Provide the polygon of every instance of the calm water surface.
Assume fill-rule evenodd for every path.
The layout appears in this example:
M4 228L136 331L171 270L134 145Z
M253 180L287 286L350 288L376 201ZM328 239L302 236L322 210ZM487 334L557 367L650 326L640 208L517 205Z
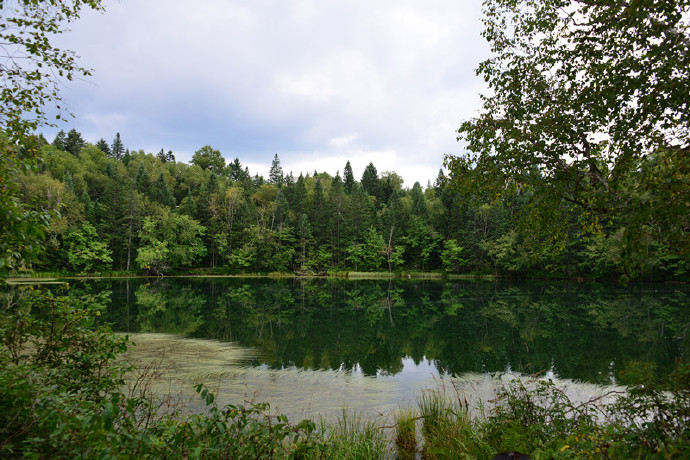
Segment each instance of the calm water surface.
M115 331L137 334L145 342L152 337L195 339L184 344L213 343L245 350L228 364L201 372L205 376L234 375L219 384L223 392L245 397L267 380L277 384L261 391L268 400L288 387L300 394L302 407L330 403L341 407L354 399L381 398L394 405L410 398L431 379L441 376L503 372L552 375L560 378L596 384L625 384L629 369L642 362L661 374L672 371L676 358L687 358L690 350L690 288L677 285L645 285L631 286L545 282L453 282L406 280L274 279L256 278L167 278L103 280L73 283L72 295L90 296L104 308L103 320L112 324ZM170 348L168 353L181 355L184 369L207 365L213 353L206 351L196 355Z
M369 376L438 372L451 373L513 371L531 373L552 371L561 377L599 383L621 378L621 374L632 361L652 363L659 372L671 371L676 358L689 356L690 291L686 286L646 285L631 287L578 284L526 283L519 284L411 281L233 278L169 278L95 281L72 287L77 293L98 294L107 305L103 317L118 332L157 332L236 343L257 351L251 365L280 369L288 367L328 370L351 369Z

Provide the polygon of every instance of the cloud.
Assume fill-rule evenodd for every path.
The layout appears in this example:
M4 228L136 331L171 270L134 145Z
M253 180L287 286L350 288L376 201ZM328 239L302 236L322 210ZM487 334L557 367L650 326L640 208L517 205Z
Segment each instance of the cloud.
M317 0L277 1L202 0L193 4L179 0L106 0L105 14L87 13L73 25L73 31L60 38L62 46L75 50L95 73L87 82L75 81L65 87L64 95L77 118L70 124L93 140L120 132L127 147L158 151L162 146L179 153L177 158L188 161L187 155L207 143L221 150L229 160L237 157L245 164L267 171L274 153L278 153L285 169L336 172L349 160L363 169L372 160L380 172L393 170L404 177L406 186L435 179L445 153L459 153L454 130L477 110L483 83L472 70L489 54L480 35L480 0L452 1L383 0L378 2Z

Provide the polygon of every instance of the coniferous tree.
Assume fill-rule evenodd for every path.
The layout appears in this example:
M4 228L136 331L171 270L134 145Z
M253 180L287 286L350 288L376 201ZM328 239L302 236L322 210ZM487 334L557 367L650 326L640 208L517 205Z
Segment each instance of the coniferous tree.
M156 158L163 163L166 163L167 161L167 156L164 150L164 148L160 148L162 149L157 153Z
M163 172L161 171L156 181L153 185L151 193L153 199L166 206L171 207L175 207L175 199L170 189L166 180Z
M69 171L70 170L66 170L63 179L63 183L65 183L69 188L73 193L75 189L73 180L72 176Z
M375 211L367 192L361 184L356 184L349 198L345 212L346 237L347 241L357 240L361 240L368 228L374 224Z
M85 144L85 142L81 135L76 129L71 129L68 133L65 139L64 150L69 152L76 156L78 156Z
M445 186L446 178L444 174L443 169L439 169L439 172L435 181L433 185L436 197L440 197L444 186Z
M238 158L236 158L227 165L228 175L234 182L238 182L242 180L244 171L240 162Z
M180 212L189 216L192 217L196 216L196 200L195 200L191 190L189 190L187 194L180 203Z
M277 152L274 156L271 167L269 171L269 178L268 182L272 184L278 185L279 187L283 185L284 179L283 171Z
M111 156L111 151L109 146L106 140L102 138L95 144L96 147L108 156Z
M118 132L115 137L110 150L110 155L118 161L122 159L125 153L125 149L123 144L121 140L120 133Z
M60 130L57 134L55 138L52 143L53 146L60 150L65 151L65 147L66 135L64 131L65 130Z
M318 245L320 245L325 243L327 237L328 221L326 202L322 184L320 180L316 179L310 207L310 219L312 224L313 233Z
M342 230L344 218L345 196L345 191L343 182L338 172L333 179L331 185L329 199L330 205L328 209L329 227L329 233L333 255L334 262L338 267L344 258L345 247L343 247L342 234Z
M425 198L420 185L419 182L415 182L415 183L411 191L412 205L411 210L411 214L426 219L428 216L428 211Z
M275 201L276 209L275 219L277 225L278 231L282 231L283 225L287 217L289 210L289 203L283 191L286 188L282 187L278 190Z
M297 218L306 212L307 202L307 194L304 176L300 173L293 190L290 203L290 209L294 211L295 215L295 218Z
M365 169L362 176L361 183L362 187L367 191L368 195L378 198L380 193L380 185L377 171L375 167L371 161Z
M347 194L351 194L355 184L354 174L349 160L347 162L344 169L344 179L343 177L344 184L344 188Z
M151 192L151 178L143 163L139 163L136 175L134 181L136 190L141 193L148 196Z

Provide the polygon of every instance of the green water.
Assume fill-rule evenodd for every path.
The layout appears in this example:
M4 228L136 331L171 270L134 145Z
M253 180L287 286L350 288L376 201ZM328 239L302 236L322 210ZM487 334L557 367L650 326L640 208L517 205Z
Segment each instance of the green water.
M538 282L507 283L497 282L452 282L407 280L277 279L249 278L169 278L100 280L73 284L73 295L88 295L104 305L103 320L111 323L117 332L156 332L235 343L254 351L248 365L270 370L295 369L330 371L351 371L356 374L414 381L420 376L511 371L530 374L540 373L597 384L626 383L627 370L636 362L649 363L660 375L672 371L676 358L687 358L690 350L690 287L675 285L644 285L632 286Z

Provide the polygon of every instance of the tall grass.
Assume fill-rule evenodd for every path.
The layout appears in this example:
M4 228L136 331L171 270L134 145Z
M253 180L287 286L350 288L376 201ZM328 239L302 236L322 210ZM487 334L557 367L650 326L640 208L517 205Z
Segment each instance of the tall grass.
M362 416L362 412L343 410L342 414L334 424L321 423L321 433L326 438L324 453L326 458L349 459L383 459L388 449L388 442L383 431L373 421Z
M422 450L424 458L491 458L493 452L491 446L483 440L480 434L481 428L481 421L471 417L466 403L462 403L459 398L454 401L437 391L424 391L418 401L418 408L422 422L422 433L425 439Z

